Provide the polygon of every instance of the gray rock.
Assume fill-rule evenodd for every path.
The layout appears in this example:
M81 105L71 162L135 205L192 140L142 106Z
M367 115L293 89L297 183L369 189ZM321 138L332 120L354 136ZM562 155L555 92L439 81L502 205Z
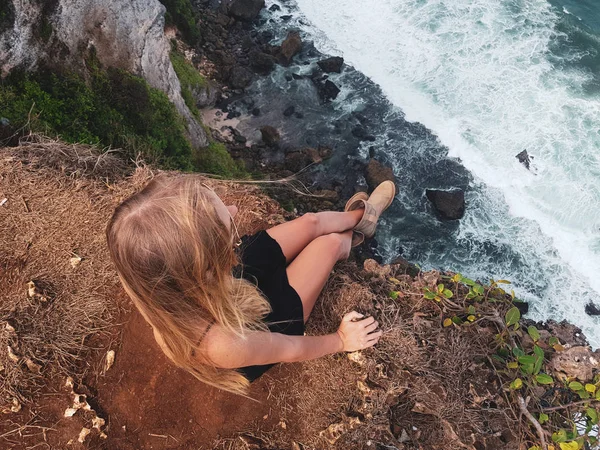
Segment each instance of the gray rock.
M426 192L427 197L433 205L436 211L442 220L456 220L463 217L465 209L464 191L460 190L445 191L441 190L427 189Z
M525 149L515 156L519 161L521 163L525 166L525 168L529 170L530 168L531 158L528 154L527 150Z
M196 104L197 108L203 108L210 107L214 106L218 99L221 93L219 86L210 80L206 80L206 85L200 88L194 89L192 91L192 95Z
M230 87L234 89L243 89L249 85L252 81L253 75L249 70L242 66L235 66L232 71L229 80Z
M239 20L246 21L251 21L255 19L265 5L265 0L230 0L228 14L233 17Z

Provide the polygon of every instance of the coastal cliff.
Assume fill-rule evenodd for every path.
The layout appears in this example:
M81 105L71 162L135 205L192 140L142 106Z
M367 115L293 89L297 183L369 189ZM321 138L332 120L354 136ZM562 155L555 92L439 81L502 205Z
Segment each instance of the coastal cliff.
M423 271L399 257L390 265L382 264L375 240L354 251L352 259L337 266L308 325L308 335L332 332L345 312L354 309L375 316L386 332L377 348L348 355L334 355L310 362L277 366L250 389L251 399L239 398L203 385L188 374L172 366L153 341L151 330L130 304L109 261L104 241L104 226L115 206L165 169L136 158L135 166L116 151L50 138L24 127L8 148L0 145L0 222L4 228L0 257L0 346L1 409L8 419L0 422L0 436L13 448L26 448L44 443L53 448L88 448L355 449L577 449L596 446L600 384L599 352L592 352L580 330L566 323L535 324L523 318L527 305L517 300L505 280L473 280L452 272ZM33 73L42 66L49 78L67 69L88 78L76 88L128 81L101 92L144 91L143 83L127 78L131 73L167 95L186 125L191 144L236 160L229 173L277 178L294 176L287 189L266 182L263 189L206 179L226 202L239 206L239 231L249 234L293 218L305 211L339 208L356 189L367 190L385 179L397 179L387 160L372 147L365 147L368 158L298 139L293 130L307 128L302 119L340 94L340 81L332 77L345 70L343 58L324 58L296 32L286 29L278 43L272 34L252 28L264 4L263 0L197 1L193 3L145 0L102 2L57 0L49 3L13 0L0 10L0 59L3 74L21 69ZM369 144L377 138L368 132L369 114L364 112L336 121L329 132L340 134L351 148ZM279 92L279 104L259 104L246 95L255 80L282 75L298 102ZM209 78L217 94L205 90L186 99L184 78L175 65ZM448 205L432 202L441 220L456 220L464 214L465 197L459 190ZM308 62L309 57L320 59L305 71L286 71L295 58ZM204 110L204 128L193 109L216 103L217 110ZM327 162L344 161L342 174L333 174ZM227 159L221 158L206 171L218 174ZM116 110L124 120L137 107ZM456 183L462 189L469 183L466 175ZM311 196L297 180L314 188ZM109 75L95 73L100 65ZM252 117L264 121L258 129ZM246 115L245 126L235 123ZM165 13L170 17L165 33Z

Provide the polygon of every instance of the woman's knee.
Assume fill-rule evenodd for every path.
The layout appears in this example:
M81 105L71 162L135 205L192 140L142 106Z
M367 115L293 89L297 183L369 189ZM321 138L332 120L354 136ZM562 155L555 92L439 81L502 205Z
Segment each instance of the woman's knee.
M316 239L324 243L324 244L336 258L338 260L347 259L349 255L351 247L351 232L346 232L342 233L333 233L321 236Z
M320 224L320 219L317 213L308 212L301 216L298 220L302 221L304 229L313 237L313 239L319 236Z

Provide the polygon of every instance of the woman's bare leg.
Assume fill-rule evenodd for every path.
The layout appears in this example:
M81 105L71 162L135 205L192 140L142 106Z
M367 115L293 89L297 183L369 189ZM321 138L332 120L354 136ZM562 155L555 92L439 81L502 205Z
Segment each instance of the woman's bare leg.
M304 321L306 322L336 262L347 258L351 249L352 231L347 231L343 233L333 233L318 237L308 244L287 267L287 274L290 285L296 290L302 300L304 313Z
M321 236L333 233L339 233L350 230L356 226L362 217L363 213L363 209L347 212L330 212L308 213L296 219L276 226L266 232L279 243L286 258L288 264L312 241Z

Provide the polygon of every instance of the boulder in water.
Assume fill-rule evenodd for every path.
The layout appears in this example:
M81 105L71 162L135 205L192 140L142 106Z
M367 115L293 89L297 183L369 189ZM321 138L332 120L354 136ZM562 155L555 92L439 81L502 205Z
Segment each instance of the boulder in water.
M293 105L290 105L284 110L283 114L285 117L289 117L293 115L295 112L295 108Z
M464 191L459 189L450 191L427 189L426 192L426 196L433 205L440 218L443 220L457 220L463 217L465 210L465 206Z
M527 150L525 149L515 156L521 164L522 163L525 167L525 168L529 170L530 168L531 157L528 154Z
M261 10L265 5L265 0L232 0L229 4L228 14L233 17L239 20L246 21L252 21L257 17Z
M345 60L341 57L334 56L317 62L318 66L325 72L329 73L333 72L337 73L341 73L341 69Z
M365 178L368 186L371 191L384 181L389 180L395 183L395 179L393 171L391 168L384 165L375 159L371 159L368 164L366 168L365 174Z
M271 126L267 125L260 128L260 130L263 142L268 146L277 146L280 140L280 135L277 129Z
M298 31L290 31L285 39L281 45L277 55L279 61L282 65L286 66L290 65L293 58L302 48L302 41L300 35Z
M600 316L600 307L594 303L590 301L585 307L585 312L590 316Z
M336 98L340 91L339 87L329 80L322 81L317 79L313 78L313 82L317 88L318 93L323 102L325 103Z

